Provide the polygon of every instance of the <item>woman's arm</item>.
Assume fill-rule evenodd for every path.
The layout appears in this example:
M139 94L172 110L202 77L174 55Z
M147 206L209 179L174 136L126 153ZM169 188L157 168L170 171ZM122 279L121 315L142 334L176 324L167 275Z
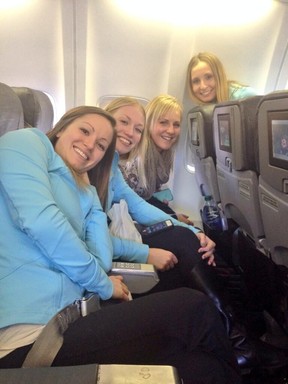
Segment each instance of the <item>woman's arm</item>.
M54 268L63 272L73 281L89 291L98 292L101 298L106 299L112 296L113 286L111 281L100 266L97 260L87 249L85 242L81 238L83 215L79 198L78 189L70 172L61 159L55 152L48 139L44 134L35 129L26 129L12 132L1 137L0 144L0 184L1 192L6 198L8 208L13 219L14 225L24 233L39 250L39 254L50 260ZM79 215L79 224L76 220Z
M113 245L113 260L119 260L132 262L139 263L146 263L149 255L149 247L148 245L129 240L125 239L121 239L112 235L111 237Z
M171 219L174 225L182 226L190 229L196 234L199 230L190 225L188 225L173 218L169 215L165 213L161 210L153 206L137 195L128 185L125 181L121 172L119 169L115 169L112 181L113 185L114 195L113 202L118 202L123 198L127 203L130 214L134 220L143 225L150 225L164 220Z

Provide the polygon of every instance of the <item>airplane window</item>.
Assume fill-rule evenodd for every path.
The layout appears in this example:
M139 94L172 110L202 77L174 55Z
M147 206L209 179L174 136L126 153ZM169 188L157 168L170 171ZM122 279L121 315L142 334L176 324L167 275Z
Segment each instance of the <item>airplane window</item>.
M195 173L195 167L196 166L192 165L187 164L186 167L188 171L188 172L193 173Z
M104 95L100 97L97 102L97 106L103 108L113 100L120 97L122 97L125 95ZM136 96L128 95L139 101L144 107L148 102L149 101L148 99Z

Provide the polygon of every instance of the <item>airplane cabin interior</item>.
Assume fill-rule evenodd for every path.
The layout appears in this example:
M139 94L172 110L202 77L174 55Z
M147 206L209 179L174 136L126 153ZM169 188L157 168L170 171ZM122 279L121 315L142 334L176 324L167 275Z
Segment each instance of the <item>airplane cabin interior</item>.
M177 98L183 105L183 116L179 141L176 148L173 169L167 185L173 196L171 206L175 211L187 214L194 224L216 243L216 270L223 289L233 298L235 311L254 337L288 352L288 100L288 0L253 0L240 2L220 0L203 2L146 0L0 0L0 137L10 131L34 127L46 134L68 109L82 105L106 106L111 100L124 95L137 98L144 106L158 94L169 94ZM197 105L191 99L186 82L189 59L199 52L214 52L224 64L228 78L252 87L256 94L247 98ZM263 367L241 371L243 384L288 384L288 359L287 366L273 369ZM286 301L281 302L287 329L280 326L266 309L270 288L276 296L280 286L278 278L285 289ZM212 196L220 213L220 229L212 228L204 215L205 196ZM18 372L12 377L7 370L0 370L0 384L34 383L33 376L21 379ZM181 383L175 371L165 371L166 384ZM277 273L270 281L266 281L265 266L276 265ZM264 287L261 294L255 291L256 279ZM286 151L280 146L283 138L287 139ZM60 383L68 382L63 373ZM74 384L81 382L79 373ZM37 371L36 381L42 375ZM95 378L95 373L91 367L91 375Z

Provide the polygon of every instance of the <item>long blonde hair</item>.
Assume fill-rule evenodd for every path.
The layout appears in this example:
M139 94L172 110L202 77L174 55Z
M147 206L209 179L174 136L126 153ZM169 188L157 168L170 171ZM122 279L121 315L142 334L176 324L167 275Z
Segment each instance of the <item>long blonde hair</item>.
M144 162L141 162L140 159L141 154L145 152L144 146L145 146L144 140L144 136L146 129L146 114L145 110L143 106L136 98L129 96L122 96L112 100L106 107L105 105L105 110L113 115L117 110L123 107L130 106L136 107L140 110L143 116L144 122L144 127L139 143L130 151L126 159L121 159L120 155L120 169L122 169L121 162L125 163L125 167L129 173L132 168L134 163L136 164L138 171L139 178L144 180L145 186L146 184L145 169Z
M58 139L57 135L60 131L64 130L75 120L87 114L97 114L107 119L111 124L113 131L113 138L102 159L95 167L88 172L90 183L96 187L99 198L104 209L107 199L109 182L111 167L115 151L116 141L116 132L115 127L116 123L115 120L109 113L98 107L92 106L80 106L71 109L64 114L51 131L46 134L54 147ZM67 164L76 181L79 186L84 188L87 185L71 167Z
M135 107L139 109L143 116L144 124L144 131L145 129L146 117L145 110L143 106L136 98L129 96L122 96L113 100L107 105L103 108L113 116L115 112L119 109L123 107L130 106ZM142 132L141 138L139 142L129 153L127 158L127 162L130 162L137 157L138 154L142 145L143 145L143 134Z
M224 67L222 63L217 56L212 53L208 52L201 52L196 55L192 57L188 65L187 72L187 77L186 81L189 94L192 100L197 104L204 104L194 93L191 81L191 72L193 68L201 62L207 63L211 69L215 80L216 86L216 102L229 101L229 85L233 83L234 86L239 87L243 86L241 84L235 81L228 81L227 78Z
M156 179L154 179L162 175L157 175L157 165L158 167L156 155L160 161L160 157L167 174L169 174L173 167L174 154L176 145L179 139L176 141L170 149L164 151L160 154L157 150L153 140L151 134L157 121L163 116L172 111L178 111L180 114L180 120L182 120L183 110L182 104L174 97L166 94L155 96L145 107L146 115L146 127L143 136L143 144L140 149L139 156L139 168L144 170L140 173L142 179L142 183L146 188L151 190L155 187Z

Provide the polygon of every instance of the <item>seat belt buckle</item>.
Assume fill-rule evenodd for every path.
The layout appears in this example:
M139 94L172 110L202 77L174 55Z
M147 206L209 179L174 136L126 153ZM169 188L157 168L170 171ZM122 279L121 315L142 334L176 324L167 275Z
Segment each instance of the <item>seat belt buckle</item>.
M100 300L98 295L94 293L91 293L79 300L80 313L82 317L89 315L91 313L95 312L101 308L100 305Z

